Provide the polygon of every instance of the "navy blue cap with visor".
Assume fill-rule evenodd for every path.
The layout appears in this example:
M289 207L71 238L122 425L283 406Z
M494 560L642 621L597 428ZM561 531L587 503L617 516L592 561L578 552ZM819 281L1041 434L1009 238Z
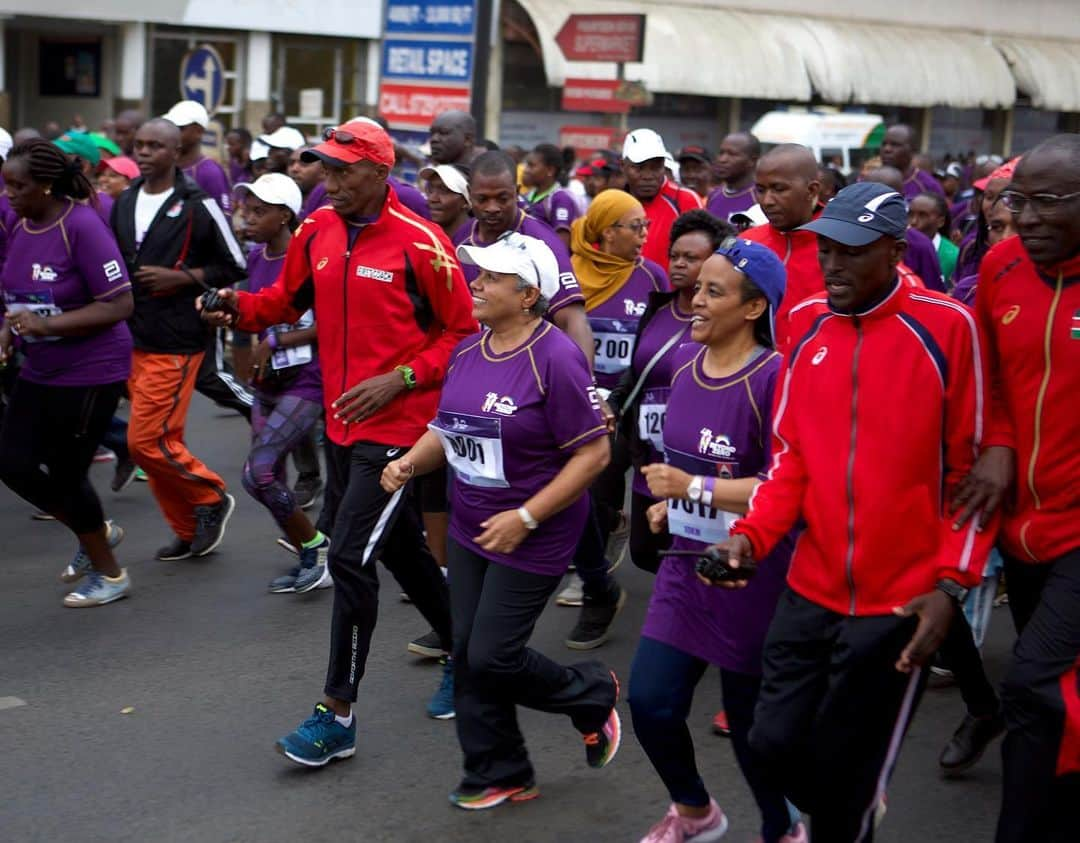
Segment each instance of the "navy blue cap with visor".
M908 217L908 207L904 197L886 185L874 182L858 182L842 189L826 206L818 218L798 228L810 231L847 246L858 247L867 245L883 237L903 239L907 231Z
M778 256L768 247L745 238L729 237L722 242L716 253L726 258L737 270L746 275L753 284L765 297L769 305L770 331L775 342L775 316L778 310L786 288L786 268Z

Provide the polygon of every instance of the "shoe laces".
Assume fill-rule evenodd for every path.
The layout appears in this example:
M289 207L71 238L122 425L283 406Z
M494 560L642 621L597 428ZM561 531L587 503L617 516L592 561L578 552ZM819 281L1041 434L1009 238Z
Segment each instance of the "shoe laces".
M646 841L664 841L670 837L678 839L678 835L673 833L676 829L681 830L681 818L675 811L669 810L660 821L651 828L645 838Z
M335 721L335 715L330 709L322 710L317 710L300 725L296 732L306 739L310 739L319 737L321 732Z
M217 519L217 512L215 507L207 506L200 506L195 508L195 516L197 524L197 528L209 527L213 527Z
M76 590L77 594L86 595L103 585L104 576L100 573L91 569L84 580Z
M72 560L71 565L73 569L77 570L88 565L90 561L88 556L84 548L81 545L76 552Z

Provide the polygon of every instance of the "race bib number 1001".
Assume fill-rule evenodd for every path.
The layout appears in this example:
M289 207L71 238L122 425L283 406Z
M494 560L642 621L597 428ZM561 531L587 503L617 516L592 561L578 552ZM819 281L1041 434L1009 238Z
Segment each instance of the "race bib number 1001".
M505 488L510 487L505 476L500 419L444 412L440 410L436 419L428 427L439 437L447 458L447 462L461 481L474 486Z

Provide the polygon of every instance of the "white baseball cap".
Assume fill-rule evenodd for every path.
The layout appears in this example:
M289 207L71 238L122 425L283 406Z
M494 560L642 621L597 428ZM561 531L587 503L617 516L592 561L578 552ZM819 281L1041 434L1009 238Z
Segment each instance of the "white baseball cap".
M0 159L6 160L13 146L13 137L4 129L0 127Z
M269 153L269 147L257 139L253 140L249 155L251 161L255 161L267 158Z
M269 148L284 149L294 151L308 145L303 133L292 127L284 126L267 135L260 135L257 140Z
M419 178L426 181L436 174L449 190L460 195L465 199L467 208L472 206L468 186L468 181L463 172L453 165L442 164L426 166L419 171Z
M640 164L646 161L658 158L669 158L669 154L660 135L651 129L638 129L629 133L624 140L623 149L623 158L636 164Z
M559 290L559 266L554 254L547 244L536 238L511 231L505 233L489 246L458 246L457 253L463 263L474 265L491 272L516 275L529 285L538 288L543 296L550 301Z
M272 205L281 205L287 207L295 214L299 214L303 203L303 198L299 186L289 177L280 173L271 173L260 176L254 183L240 183L235 186L234 191L245 191L249 192L265 203Z
M197 101L191 100L183 100L171 107L168 112L164 114L163 118L171 122L180 128L193 124L197 124L204 128L208 127L210 118L205 107Z

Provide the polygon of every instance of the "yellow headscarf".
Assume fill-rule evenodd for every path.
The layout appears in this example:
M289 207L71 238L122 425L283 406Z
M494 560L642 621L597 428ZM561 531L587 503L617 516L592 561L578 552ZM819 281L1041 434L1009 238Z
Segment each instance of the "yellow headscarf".
M599 250L594 244L599 244L603 230L616 223L627 213L643 206L625 190L609 189L601 192L593 200L586 214L573 222L571 229L572 266L585 299L586 310L594 309L615 295L627 280L637 263Z

